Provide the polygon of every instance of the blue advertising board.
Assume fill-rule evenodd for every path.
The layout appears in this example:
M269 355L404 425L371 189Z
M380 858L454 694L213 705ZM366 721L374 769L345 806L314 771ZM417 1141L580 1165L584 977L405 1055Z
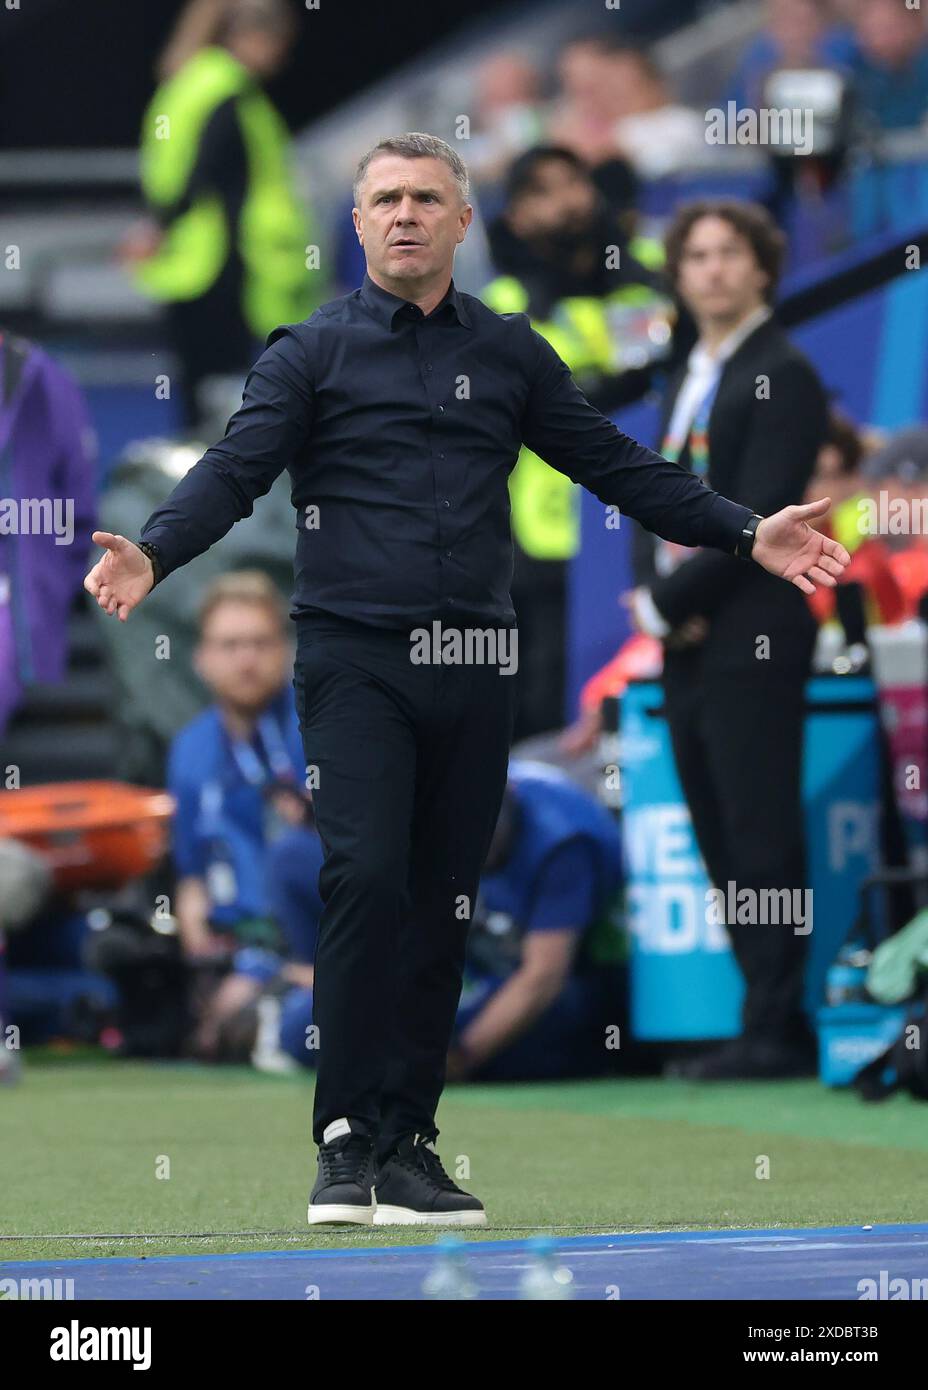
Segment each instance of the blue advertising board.
M620 754L623 836L626 861L627 915L630 932L630 1018L633 1035L643 1041L724 1038L738 1034L743 985L725 930L706 900L710 888L678 780L664 714L662 688L657 681L630 684L620 703ZM825 972L857 917L859 883L877 866L879 843L879 741L873 684L867 677L814 677L808 684L803 770L803 796L812 911L805 998L810 1017L823 1000Z

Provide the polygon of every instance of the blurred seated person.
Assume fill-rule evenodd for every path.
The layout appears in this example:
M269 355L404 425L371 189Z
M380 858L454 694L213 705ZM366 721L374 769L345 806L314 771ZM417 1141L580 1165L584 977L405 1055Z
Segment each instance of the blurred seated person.
M579 37L566 44L557 61L558 88L549 117L546 138L549 143L568 148L587 165L596 184L612 210L619 215L626 215L634 209L638 182L632 166L619 149L615 127L623 112L604 50L602 36L598 34L590 37Z
M599 958L598 944L610 938L611 916L623 878L619 830L609 811L561 772L542 764L512 760L501 812L484 870L469 938L463 989L448 1064L448 1079L545 1079L601 1073L610 1061L605 1028L619 1023L623 1006L619 971Z
M606 194L620 197L624 179L616 164L623 164L641 179L656 179L684 171L706 158L706 128L704 115L673 101L659 67L646 51L632 46L617 36L601 36L577 41L566 48L560 63L562 98L549 127L549 138L570 148L597 171L597 179Z
M867 520L869 526L881 526L880 535L889 553L889 564L902 592L905 618L917 616L928 588L928 437L928 427L918 425L897 431L866 460L863 469L865 485L873 501Z
M317 1054L312 1025L315 945L323 906L318 883L323 858L322 845L311 815L284 832L269 846L267 860L269 910L281 934L275 949L258 946L243 947L235 952L231 973L223 981L212 1010L210 1042L226 1060L252 1063L259 1071L280 1072L295 1070L297 1063L313 1067Z
M511 51L491 54L479 67L475 79L476 90L473 109L476 113L468 147L468 166L473 180L478 184L494 184L501 180L510 161L541 140L544 124L544 106L541 89L541 75L536 65L522 53Z
M449 1080L474 1075L525 1079L585 1074L604 1070L609 1060L604 1028L620 1022L622 1005L617 973L607 962L616 952L610 911L621 884L621 847L617 828L608 811L560 772L540 764L512 760L503 804L472 916L464 985L448 1067ZM281 997L280 1044L286 1053L308 1068L317 1056L311 1043L312 987L295 987ZM303 875L291 892L291 939L313 937L315 908Z
M503 212L487 229L496 275L480 296L497 313L525 312L570 368L580 388L599 409L610 412L645 392L655 365L668 354L672 306L661 286L662 247L641 237L626 243L583 161L568 149L543 145L521 154L508 171ZM509 480L515 559L512 591L520 625L519 703L515 735L517 740L561 726L564 711L567 566L579 547L578 489L574 483L524 447Z
M207 588L201 605L199 642L194 655L195 669L216 700L177 734L169 754L168 785L176 801L172 854L177 877L175 912L184 956L191 961L215 961L222 969L232 963L236 949L246 947L275 951L282 945L272 903L271 885L277 883L272 850L294 830L310 823L311 813L304 757L290 679L292 660L284 599L268 578L258 571L237 571L221 577ZM223 989L236 998L236 985L227 982L204 1008L195 1050L209 1056L216 1048L218 1020L224 1011ZM322 855L313 862L311 838L298 868L314 883Z
M824 68L844 70L850 67L857 50L851 31L841 20L830 0L767 0L765 25L753 41L746 46L733 76L726 100L734 100L739 108L759 109L763 104L768 79L777 71Z
M869 531L866 520L873 501L862 471L865 448L864 438L851 421L836 411L830 411L827 437L818 454L815 472L810 480L803 501L810 502L828 496L832 498L832 508L827 518L818 523L818 528L842 542L853 558L839 581L839 588L853 583L863 589L863 617L867 624L894 624L907 616L903 591L892 569L892 556L882 538ZM806 600L821 625L841 618L843 609L838 591L830 590L825 594L808 595Z
M768 29L751 45L734 80L734 92L728 95L739 110L804 113L804 119L781 126L777 135L766 142L766 153L771 161L775 184L767 200L770 211L780 220L789 219L796 196L818 203L824 190L831 188L844 171L854 132L851 71L857 49L851 30L838 23L830 0L770 0Z
M830 409L828 418L826 438L818 452L815 470L809 481L803 500L810 503L828 495L832 500L832 509L816 527L836 538L853 554L864 538L860 523L862 502L868 495L869 487L863 475L863 462L868 446L864 436L853 421L835 409Z
M615 82L622 97L622 109L615 127L615 135L619 151L630 162L639 179L652 180L686 173L706 160L706 124L704 115L674 100L665 77L654 59L645 50L619 45L610 48L607 54Z
M855 36L859 50L851 66L856 104L860 118L870 127L883 131L915 128L922 124L928 111L928 44L926 40L925 13L897 0L866 0L858 10L855 26Z

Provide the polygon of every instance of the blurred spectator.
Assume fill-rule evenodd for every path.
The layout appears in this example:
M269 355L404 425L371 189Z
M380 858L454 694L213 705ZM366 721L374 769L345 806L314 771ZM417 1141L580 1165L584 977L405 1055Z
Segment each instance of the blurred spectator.
M541 140L544 121L540 72L530 60L518 52L493 54L481 65L476 74L475 114L468 147L468 167L473 181L478 184L498 182L511 159Z
M272 584L259 572L238 572L222 577L207 590L202 606L200 643L195 654L196 669L216 701L177 735L169 754L168 785L177 802L172 850L177 877L175 910L184 952L188 959L216 959L224 967L240 946L276 952L281 942L274 912L274 893L279 880L273 850L293 830L311 819L303 752L289 676L292 659L283 600ZM229 982L205 1007L196 1046L206 1055L216 1047L219 1023L229 1001L240 1002L241 986ZM299 871L313 882L312 865L304 860Z
M448 1079L540 1079L602 1072L609 1055L605 1045L605 1026L618 1023L622 1007L618 973L598 959L599 931L609 936L609 915L622 883L621 843L611 814L561 772L531 762L511 762L507 790L481 882L479 898L469 937L464 984L448 1061Z
M618 1022L622 1001L615 971L608 968L616 954L610 912L621 884L621 848L617 827L607 811L563 774L535 763L511 762L507 790L481 882L468 941L468 963L448 1069L449 1080L471 1075L512 1079L566 1076L604 1070L609 1055L604 1045L605 1025ZM308 1067L315 1055L305 1042L312 1023L312 988L294 988L282 998L280 1040L287 1054ZM308 881L303 873L293 886L302 885L305 921L311 931L314 906L307 896Z
M286 0L234 0L213 14L219 26L216 42L200 48L156 91L143 120L141 159L142 187L153 219L132 230L121 249L144 292L166 305L173 346L181 362L186 423L196 422L199 384L210 374L245 373L260 351L260 342L277 324L304 319L322 296L305 259L312 235L289 168L289 132L260 85L282 66L295 35L295 20Z
M815 470L806 490L804 501L814 501L826 496L832 498L832 509L822 525L851 552L859 541L857 500L865 490L861 472L865 451L865 442L853 421L833 409L829 415L827 434L817 456Z
M706 159L706 127L704 115L673 101L665 79L653 58L644 51L620 47L610 53L613 79L622 96L620 114L615 127L618 149L631 163L641 179L656 179L684 172Z
M579 38L565 45L558 62L559 92L553 107L547 133L549 142L567 147L588 165L599 188L615 211L622 213L634 208L637 180L631 165L619 150L615 129L616 123L626 111L616 90L610 63L601 36Z
M690 167L706 157L705 119L701 114L672 101L663 77L652 56L615 38L607 37L569 45L560 64L564 101L551 132L553 138L574 150L595 167L620 159L629 162L638 176L647 179L665 177Z
M889 504L895 507L897 517L909 518L909 525L890 522L883 533L887 546L896 553L928 547L928 538L914 527L928 497L928 426L916 425L899 430L873 451L864 466L863 471L867 492L878 499L881 493L884 498L884 513L889 523Z
M727 99L735 101L740 108L758 109L763 106L766 85L772 74L781 69L793 70L825 67L844 70L850 66L856 52L853 36L845 24L835 23L836 15L830 0L768 0L765 27L746 48L731 81Z
M869 484L877 483L914 497L923 496L928 482L928 426L914 425L898 431L883 442L882 447L874 450L865 465L864 472Z
M810 217L821 207L822 194L841 174L853 136L849 70L856 50L850 29L834 23L835 15L829 0L769 0L767 27L746 50L726 97L741 111L792 113L788 122L779 123L776 136L764 137L765 152L771 161L774 183L766 203L777 221L789 222L795 212L794 201L797 194L804 201Z
M928 106L928 46L926 42L925 15L919 10L909 8L902 0L867 0L859 8L855 28L859 50L852 67L856 100L859 112L867 123L883 131L919 127L924 120Z
M498 313L524 312L569 366L582 390L599 409L610 410L644 393L653 363L666 353L670 337L669 318L672 306L659 287L660 246L639 237L627 245L617 230L615 220L579 156L564 148L543 145L520 156L508 171L504 211L487 230L497 276L480 295ZM520 630L519 700L516 739L560 726L564 713L567 565L579 546L577 485L524 447L509 480L515 563L512 592Z
M602 410L610 410L641 395L648 378L629 380L629 374L646 370L666 357L670 339L671 303L663 289L663 249L660 242L645 236L626 237L581 158L566 148L543 145L523 153L508 169L503 210L487 229L496 277L480 296L498 312L525 312L567 362L584 393Z
M928 503L928 427L919 425L900 430L864 464L864 474L869 490L879 503L879 493L884 493L887 511L891 504L910 520L907 529L894 530L892 522L880 536L890 555L889 564L903 594L906 617L915 616L928 589L928 538L923 525Z
M559 92L548 133L549 138L570 148L591 167L616 154L615 123L623 113L622 101L611 79L611 70L603 41L600 37L581 37L565 45L558 62Z
M815 472L807 488L804 501L813 501L826 496L832 499L832 510L817 524L819 529L839 540L851 554L851 561L841 578L840 585L855 584L862 590L863 615L866 622L887 624L900 621L905 614L904 598L899 584L892 571L891 556L881 538L869 536L862 525L862 505L867 501L868 489L861 472L866 445L853 422L839 413L831 411L826 440L819 452ZM820 623L827 623L845 612L835 590L817 589L814 595L807 596L808 605ZM857 639L859 633L845 633L849 642ZM856 623L858 611L851 610Z
M0 736L29 686L37 682L57 682L63 678L67 659L69 614L81 584L95 518L95 438L81 393L70 375L38 346L0 329L0 449L4 470L0 533Z

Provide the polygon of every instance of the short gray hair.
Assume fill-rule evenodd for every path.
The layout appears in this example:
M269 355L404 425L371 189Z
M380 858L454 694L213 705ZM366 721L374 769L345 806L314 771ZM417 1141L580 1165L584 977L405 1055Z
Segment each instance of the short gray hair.
M423 132L412 132L387 138L380 141L361 158L356 169L353 185L354 206L359 206L360 188L371 162L381 154L394 154L411 158L429 157L438 159L449 165L463 200L467 200L469 193L469 178L464 162L454 149L441 138Z

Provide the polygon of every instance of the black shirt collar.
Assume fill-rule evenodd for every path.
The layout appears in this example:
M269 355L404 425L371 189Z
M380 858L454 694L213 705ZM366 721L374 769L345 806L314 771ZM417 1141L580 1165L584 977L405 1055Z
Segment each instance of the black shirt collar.
M418 306L385 290L377 284L365 273L360 292L360 299L367 309L386 327L392 330L398 315L407 320L454 318L464 327L471 328L471 320L461 296L457 290L452 279L446 294L430 315L424 316Z

